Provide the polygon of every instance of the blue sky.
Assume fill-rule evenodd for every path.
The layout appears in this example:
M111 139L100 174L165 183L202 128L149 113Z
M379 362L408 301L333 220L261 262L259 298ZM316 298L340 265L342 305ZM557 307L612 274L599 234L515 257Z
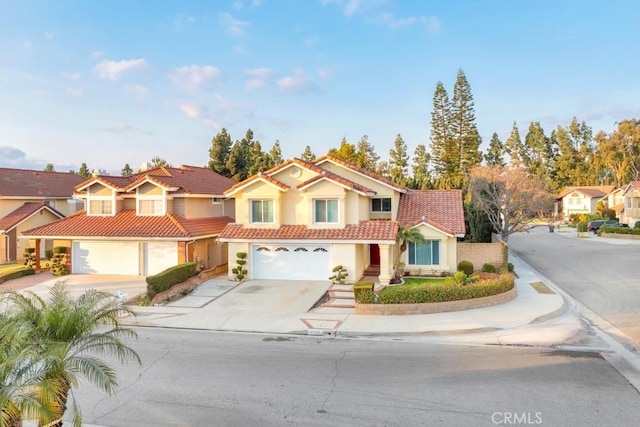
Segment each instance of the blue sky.
M354 144L365 134L384 159L399 132L412 152L419 143L429 146L430 116L435 85L441 80L451 95L458 68L465 71L475 99L477 124L486 146L495 131L505 140L516 120L523 138L530 121L540 121L547 134L559 125L567 125L574 115L595 130L613 131L616 121L640 116L639 2L633 1L441 1L359 0L115 1L0 1L0 166L39 169L52 162L57 171L77 170L81 163L116 174L128 162L134 169L157 155L174 164L205 165L213 136L224 126L235 140L242 138L249 127L266 150L279 140L286 158L300 155L307 144L318 156L339 145L343 137Z

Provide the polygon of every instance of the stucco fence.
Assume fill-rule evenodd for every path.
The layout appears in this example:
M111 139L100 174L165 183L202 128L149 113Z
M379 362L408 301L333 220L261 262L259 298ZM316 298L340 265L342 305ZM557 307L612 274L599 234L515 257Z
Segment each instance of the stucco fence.
M457 243L457 261L470 261L474 266L474 270L480 270L485 263L493 264L497 268L503 267L505 260L505 252L507 249L507 245L497 236L493 234L491 243L482 243L460 242Z
M446 312L467 310L485 307L502 304L513 300L518 293L515 285L511 290L496 295L479 298L433 303L405 304L355 304L355 313L358 315L401 315L430 314Z
M640 235L625 234L613 233L607 233L603 232L602 234L601 232L601 237L632 240L640 240Z

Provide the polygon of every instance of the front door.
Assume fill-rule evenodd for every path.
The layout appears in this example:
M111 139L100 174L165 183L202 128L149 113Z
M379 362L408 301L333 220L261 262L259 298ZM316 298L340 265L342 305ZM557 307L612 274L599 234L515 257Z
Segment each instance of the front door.
M371 244L369 245L370 251L370 265L374 265L379 266L380 264L380 250L378 244Z

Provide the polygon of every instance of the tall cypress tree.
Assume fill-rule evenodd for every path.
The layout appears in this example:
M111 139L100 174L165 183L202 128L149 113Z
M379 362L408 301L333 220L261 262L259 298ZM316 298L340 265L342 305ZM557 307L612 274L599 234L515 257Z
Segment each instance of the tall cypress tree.
M424 144L419 144L415 149L412 169L413 175L411 187L417 189L426 189L431 187L431 175L429 171L429 165L431 161L431 156Z
M516 122L514 121L511 133L510 134L505 143L505 149L510 158L510 163L512 167L519 167L523 166L526 162L526 151L522 141L520 135Z
M450 182L457 188L462 188L467 179L469 171L474 167L480 164L482 159L482 155L479 149L482 140L476 127L473 97L470 86L463 71L461 68L458 72L456 81L454 87L451 109L451 129L453 142L454 152L451 157L453 158L450 174ZM454 160L457 153L457 162Z
M315 160L316 156L309 145L307 145L304 151L301 155L301 159L308 162L313 162L311 161Z
M452 121L451 112L451 103L444 85L439 81L436 86L433 101L433 110L431 114L431 160L433 164L434 173L437 180L442 181L446 180L451 172L453 159L458 158L458 154L453 151L452 142L451 125Z
M379 158L375 151L375 147L369 142L367 135L363 135L356 147L356 160L355 164L357 166L375 173L376 168Z
M213 138L211 147L209 150L209 158L208 167L213 171L224 176L228 177L232 176L227 165L232 145L231 137L227 132L225 127Z
M86 179L90 177L91 175L91 173L88 168L86 164L86 163L83 162L78 172L78 175L83 178Z
M504 145L500 139L497 133L494 132L487 151L484 156L485 163L489 166L497 166L502 167L506 165L504 158L504 154L505 150Z
M253 144L253 133L250 128L243 139L234 143L231 149L226 165L229 171L231 178L237 181L242 181L248 177L249 162L251 157L250 149Z
M540 122L531 122L525 140L524 146L527 153L525 157L526 162L524 166L530 173L539 177L548 185L550 185L550 170L554 155L551 145L550 138L546 137Z
M277 139L269 152L269 156L271 167L277 166L283 163L284 159L282 155L281 147L279 141Z
M400 134L398 134L394 143L394 148L391 149L389 153L390 159L388 167L388 173L392 181L402 186L406 186L408 182L408 173L409 157L406 144Z
M347 142L346 137L343 137L339 148L333 148L328 151L328 155L356 164L357 160L356 148L354 144Z

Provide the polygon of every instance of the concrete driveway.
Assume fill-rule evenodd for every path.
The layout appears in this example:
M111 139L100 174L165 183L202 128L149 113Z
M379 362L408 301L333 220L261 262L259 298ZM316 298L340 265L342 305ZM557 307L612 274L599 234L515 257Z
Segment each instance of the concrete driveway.
M95 289L121 296L125 299L133 297L142 292L146 292L145 276L102 275L76 274L56 277L51 275L41 276L45 280L27 287L22 288L22 291L28 290L33 292L41 297L46 298L54 284L59 281L65 281L72 295L76 296L80 295L89 289ZM41 275L26 276L27 279Z

